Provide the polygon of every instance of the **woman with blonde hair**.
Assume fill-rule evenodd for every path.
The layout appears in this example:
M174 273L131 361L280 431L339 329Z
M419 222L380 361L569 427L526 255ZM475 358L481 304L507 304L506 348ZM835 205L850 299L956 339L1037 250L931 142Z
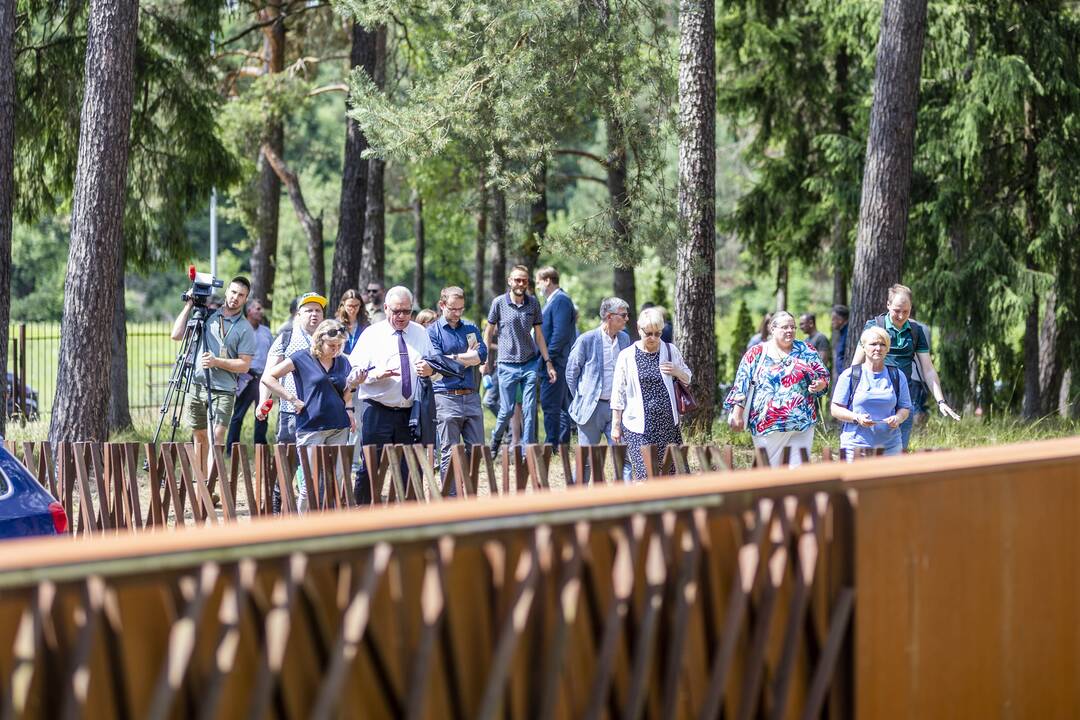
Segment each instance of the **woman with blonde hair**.
M674 381L690 384L691 372L675 345L661 341L664 325L664 315L654 307L641 312L637 320L640 339L619 353L615 362L611 391L610 408L612 412L611 438L614 443L625 442L633 478L640 481L646 478L642 446L650 444L656 447L661 458L668 444L681 445L683 441L679 425L680 419L675 400Z
M352 367L343 354L348 331L342 322L331 318L319 324L312 335L310 348L295 352L262 375L262 382L275 394L293 404L297 411L296 440L298 447L310 447L320 445L348 445L350 429L355 429L354 409L351 405L352 386L347 383ZM291 371L296 389L292 397L279 380ZM300 474L299 507L301 511L307 509L307 497L303 478ZM354 382L358 384L366 379L366 371L360 370Z
M890 334L883 328L873 326L864 330L860 339L860 350L865 357L864 363L846 368L837 379L830 409L832 416L843 423L840 439L841 455L851 460L858 449L883 448L886 455L900 454L903 450L903 440L900 427L913 411L906 376L895 367L887 366L885 361L891 345Z
M876 326L885 330L890 338L890 347L885 360L885 365L897 368L907 379L913 407L920 407L927 390L933 396L942 415L958 420L959 416L945 401L939 378L931 358L929 341L922 325L910 319L912 308L912 290L907 286L896 284L889 288L886 312L866 322L864 329ZM900 426L903 449L908 448L914 417L912 412ZM853 355L852 366L863 363L866 354L859 347ZM912 382L913 369L917 362L921 382Z
M350 288L343 293L337 310L335 314L336 319L345 326L347 333L344 348L344 354L347 355L351 352L359 337L369 324L366 309L358 291Z
M769 339L751 348L744 354L731 389L724 403L724 409L730 412L729 425L735 432L749 426L753 444L766 451L771 466L782 465L784 448L791 447L790 466L796 466L802 463L801 450L810 451L814 436L814 425L817 419L817 398L826 395L829 382L829 372L814 349L804 342L795 339L795 318L787 311L779 311L771 318Z

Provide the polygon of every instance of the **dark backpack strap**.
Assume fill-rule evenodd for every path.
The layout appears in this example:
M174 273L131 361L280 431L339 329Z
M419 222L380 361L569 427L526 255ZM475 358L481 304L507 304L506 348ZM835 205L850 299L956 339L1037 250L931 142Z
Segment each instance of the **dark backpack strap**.
M288 347L291 342L293 331L292 325L283 330L280 336L282 339L282 357L288 357Z
M853 399L856 388L861 380L862 372L862 365L852 365L849 380L849 385L846 403L846 408L850 410L852 409Z
M894 411L899 408L900 394L900 389L899 368L892 366L886 366L894 391L895 399Z
M885 314L881 314L883 315L876 316L874 320L875 324L882 329L886 329L885 320Z

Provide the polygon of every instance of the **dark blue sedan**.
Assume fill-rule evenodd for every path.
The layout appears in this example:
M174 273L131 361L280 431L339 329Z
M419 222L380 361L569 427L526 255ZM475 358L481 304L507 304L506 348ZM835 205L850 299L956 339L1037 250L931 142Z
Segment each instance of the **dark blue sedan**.
M68 525L68 517L62 505L36 481L29 471L0 444L0 539L31 536L64 534Z

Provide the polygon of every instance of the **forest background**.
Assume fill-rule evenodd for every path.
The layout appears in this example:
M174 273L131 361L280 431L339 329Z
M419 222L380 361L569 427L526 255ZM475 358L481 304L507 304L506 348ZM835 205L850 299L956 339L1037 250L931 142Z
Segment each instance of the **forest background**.
M461 284L471 297L467 314L479 320L512 264L555 265L580 311L581 329L593 326L600 299L612 294L673 309L679 325L677 254L686 229L679 217L680 65L689 52L715 56L715 269L712 288L717 382L729 381L747 339L766 310L813 311L827 335L829 306L850 301L883 7L921 7L925 44L919 48L917 117L906 225L896 257L900 279L915 290L917 316L934 327L936 361L948 396L956 405L1037 416L1073 412L1080 385L1077 324L1080 302L1077 202L1080 197L1080 18L1076 2L855 0L723 0L677 4L655 0L532 1L278 0L142 0L138 5L121 283L91 302L132 322L171 319L179 308L188 261L208 270L210 192L218 192L219 277L249 274L275 325L286 316L287 300L313 288L337 296L374 278L415 288L422 306L434 306L441 286ZM15 1L15 196L10 299L11 321L62 319L89 21L97 4ZM691 48L679 28L680 13L709 9L711 53Z

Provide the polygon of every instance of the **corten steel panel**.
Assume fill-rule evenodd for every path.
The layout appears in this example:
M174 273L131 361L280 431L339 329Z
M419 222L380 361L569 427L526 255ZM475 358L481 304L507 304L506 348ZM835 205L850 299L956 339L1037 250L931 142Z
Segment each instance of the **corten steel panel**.
M799 717L817 671L827 688L836 658L823 652L827 634L846 635L847 621L828 625L838 587L830 554L828 532L836 508L847 505L835 464L797 474L767 471L650 483L642 487L594 488L485 500L352 512L98 539L10 544L0 562L0 616L7 621L0 636L0 698L12 716L32 717L510 717L515 718L759 716ZM844 712L848 697L818 695L830 713ZM796 603L799 566L809 573L805 604Z
M856 617L856 703L859 717L1077 717L1080 713L1080 606L1077 527L1080 520L1080 442L1073 440L982 450L977 467L940 455L918 459L905 478L855 481L858 492L855 569L858 606Z

